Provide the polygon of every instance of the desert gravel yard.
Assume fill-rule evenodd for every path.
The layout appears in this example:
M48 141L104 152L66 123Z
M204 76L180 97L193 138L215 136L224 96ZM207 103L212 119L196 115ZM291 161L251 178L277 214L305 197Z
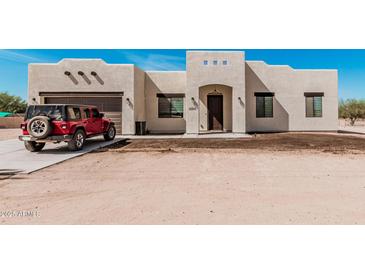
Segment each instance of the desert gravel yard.
M216 140L212 139L196 140L134 140L118 146L108 148L76 158L28 175L19 175L0 181L0 223L5 224L365 224L365 138L336 134L289 134L266 134L243 140Z
M21 133L21 129L20 128L18 129L0 129L0 141L13 139L17 139L18 137Z
M162 151L180 149L233 149L277 151L310 151L334 153L365 153L365 136L355 134L319 133L277 133L275 134L261 134L253 135L253 138L231 139L177 139L165 139L155 140L157 139L127 141L128 146L118 149L118 151Z

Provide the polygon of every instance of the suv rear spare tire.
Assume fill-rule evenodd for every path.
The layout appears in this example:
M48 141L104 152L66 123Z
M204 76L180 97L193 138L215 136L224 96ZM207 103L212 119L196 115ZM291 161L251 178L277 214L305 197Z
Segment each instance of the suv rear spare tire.
M30 135L36 138L43 139L47 137L51 132L52 128L51 127L50 118L46 116L35 116L28 122L27 126L27 130Z
M42 150L45 145L45 143L43 143L32 141L24 141L24 145L27 150L31 152L36 152Z
M80 129L77 129L73 136L72 141L71 139L68 143L68 149L72 151L82 150L85 140L86 136L84 130Z

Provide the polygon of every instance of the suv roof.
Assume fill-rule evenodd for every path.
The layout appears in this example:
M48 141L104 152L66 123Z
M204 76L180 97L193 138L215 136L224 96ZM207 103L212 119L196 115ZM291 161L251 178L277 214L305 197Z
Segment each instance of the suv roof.
M49 106L68 106L83 107L98 108L98 107L94 105L90 105L76 104L36 104L34 105L29 105L32 106L44 106L42 105Z

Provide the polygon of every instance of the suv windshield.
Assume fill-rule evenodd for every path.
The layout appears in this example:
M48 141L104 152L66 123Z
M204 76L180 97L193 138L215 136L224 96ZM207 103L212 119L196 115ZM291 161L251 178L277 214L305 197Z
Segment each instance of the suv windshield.
M28 120L36 116L45 116L49 117L54 120L64 120L65 115L64 110L64 106L52 105L33 105L28 107L26 114L26 120Z

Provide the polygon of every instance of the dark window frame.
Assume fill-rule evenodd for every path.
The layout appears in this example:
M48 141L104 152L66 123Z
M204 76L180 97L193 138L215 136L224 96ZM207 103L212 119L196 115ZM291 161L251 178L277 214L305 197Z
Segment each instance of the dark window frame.
M308 118L322 118L323 116L323 101L324 93L322 92L306 92L304 93L305 99L305 117ZM308 98L311 98L312 100L312 113L308 113ZM316 109L316 102L315 98L320 98L320 110ZM317 115L315 114L319 112L321 114Z
M184 99L185 95L183 94L157 94L158 104L158 118L171 118L180 119L184 117ZM181 100L182 106L182 112L174 112L174 106L173 101L175 101L176 100ZM168 109L167 111L163 111L162 107L162 103L168 104ZM162 100L165 100L165 102L162 102Z
M255 92L254 94L256 98L256 118L273 118L274 116L274 110L273 106L274 98L274 93L270 92ZM270 113L266 113L266 104L268 99L270 99L271 103L271 111ZM263 109L259 109L258 107L259 101L258 103L258 98L263 98L261 108Z

